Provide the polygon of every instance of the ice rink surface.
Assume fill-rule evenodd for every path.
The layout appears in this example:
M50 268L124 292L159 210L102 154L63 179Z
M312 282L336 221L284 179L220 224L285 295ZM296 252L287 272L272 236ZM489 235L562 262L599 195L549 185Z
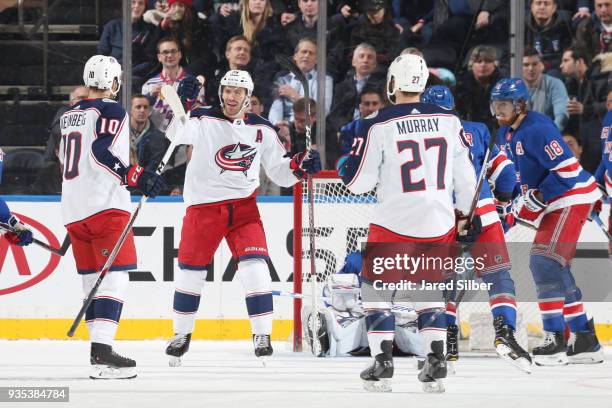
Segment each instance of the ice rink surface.
M603 364L549 368L534 367L532 375L525 374L495 356L465 357L456 365L456 374L447 378L445 395L424 394L417 379L416 361L410 358L396 358L392 393L370 393L363 390L359 374L369 360L365 358L314 358L308 353L292 353L286 343L274 343L275 352L265 368L254 356L249 342L227 342L194 341L182 367L170 368L163 352L165 343L161 341L142 341L118 342L115 347L118 352L138 360L138 378L131 380L89 380L89 343L78 341L0 341L0 386L70 386L70 403L0 403L0 408L56 406L117 408L121 407L146 408L218 407L313 408L395 407L502 408L539 407L562 408L612 407L612 348L606 349L606 360Z

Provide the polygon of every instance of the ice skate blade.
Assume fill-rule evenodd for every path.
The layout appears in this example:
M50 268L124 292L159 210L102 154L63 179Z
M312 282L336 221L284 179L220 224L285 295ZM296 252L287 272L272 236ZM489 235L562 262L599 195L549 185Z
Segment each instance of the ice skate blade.
M169 366L172 367L178 367L182 365L182 361L180 357L173 356L169 356Z
M512 358L512 351L507 345L501 344L496 346L496 351L499 356L504 360L508 362L522 371L526 373L531 374L532 363L524 357Z
M262 363L263 368L266 368L268 363L267 358L267 356L260 356L256 358L260 361L261 365Z
M572 356L568 356L569 364L596 364L604 362L603 349L601 346L598 351L590 352L586 352L577 354Z
M561 352L551 355L534 355L534 361L536 365L541 366L563 366L569 364L569 360L565 352Z
M90 378L95 380L102 379L131 379L136 377L137 375L134 367L117 368L105 365L92 365L90 373Z
M426 382L422 382L423 391L427 393L443 393L445 392L445 388L442 380L438 379L434 380L436 381Z
M375 381L371 381L363 380L363 386L366 391L373 392L391 392L392 390L391 383L391 379L386 378Z

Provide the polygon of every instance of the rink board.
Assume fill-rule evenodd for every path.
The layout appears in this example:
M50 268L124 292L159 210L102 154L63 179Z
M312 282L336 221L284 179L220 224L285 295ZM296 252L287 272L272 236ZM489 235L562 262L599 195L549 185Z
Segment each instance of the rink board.
M22 250L15 247L2 246L0 242L0 339L63 339L71 321L78 311L83 296L80 279L77 275L71 247L67 247L65 255L60 259L33 245ZM176 257L185 205L174 197L145 203L135 223L136 244L138 255L138 270L131 274L131 284L123 309L122 320L118 333L118 339L147 339L166 338L172 334L171 314L174 285L174 273L178 268ZM214 256L214 265L208 273L198 313L194 339L248 339L250 334L243 289L236 274L229 249L224 241ZM258 203L265 229L271 261L274 290L292 291L292 261L293 206L287 197L263 197ZM27 221L35 228L35 237L55 245L64 244L67 234L61 220L59 197L36 198L32 197L5 197L13 212L29 217ZM274 298L275 319L273 337L277 340L286 340L290 337L293 311L291 298ZM595 318L600 339L608 341L612 340L612 303L595 303L586 305ZM594 224L588 222L580 241L597 242L603 240L603 236ZM87 336L82 324L75 337L83 339Z

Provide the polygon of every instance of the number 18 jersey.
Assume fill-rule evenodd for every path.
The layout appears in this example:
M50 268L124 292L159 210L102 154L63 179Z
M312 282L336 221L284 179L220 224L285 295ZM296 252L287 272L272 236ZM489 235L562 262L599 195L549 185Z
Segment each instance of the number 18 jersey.
M62 167L63 182L61 203L64 224L69 224L79 221L106 210L113 209L131 212L130 194L122 182L129 166L129 158L130 140L128 115L118 103L109 99L87 99L79 102L70 108L60 119L61 138L59 156Z

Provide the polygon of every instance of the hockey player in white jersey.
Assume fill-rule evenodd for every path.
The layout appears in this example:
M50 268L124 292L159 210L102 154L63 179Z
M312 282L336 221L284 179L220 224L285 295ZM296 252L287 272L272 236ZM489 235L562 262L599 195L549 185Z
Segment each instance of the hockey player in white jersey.
M437 105L419 103L420 94L424 91L428 76L427 67L423 59L415 55L402 55L395 59L389 69L387 79L387 94L394 105L383 109L363 120L348 159L339 171L345 184L353 193L360 194L377 187L378 203L371 220L366 247L366 259L369 245L374 243L397 242L413 244L432 243L454 243L457 239L455 208L464 214L468 213L475 193L476 177L459 119ZM391 349L394 333L394 319L389 302L369 302L363 291L374 291L372 283L378 277L365 265L362 272L362 296L368 331L368 339L374 361L361 375L365 389L375 391L390 391L390 379L394 373ZM438 301L413 303L418 315L419 330L422 335L426 362L418 377L426 392L444 392L442 380L446 375L445 351L446 325L441 292ZM474 241L479 232L479 219L476 215L470 226L463 220L459 225L459 240Z
M61 138L60 147L60 160L63 165L62 173L63 177L61 203L63 219L71 240L77 271L82 277L84 294L88 294L98 278L100 270L113 249L130 217L131 209L130 193L125 187L136 187L149 197L154 197L166 186L163 178L154 172L129 164L130 137L128 116L125 110L111 98L117 97L121 83L121 65L112 57L95 55L86 62L83 77L84 83L89 89L89 96L71 107L60 119ZM135 378L136 361L119 355L113 351L112 346L119 321L129 279L128 271L136 268L136 254L133 236L130 232L85 315L91 343L90 361L92 365L91 378Z
M186 171L184 197L187 208L182 227L178 258L179 270L175 276L176 287L173 306L174 335L165 352L171 357L170 365L180 365L180 358L188 349L207 269L221 241L225 237L233 256L238 260L238 275L246 291L246 305L250 320L256 357L272 355L270 336L272 328L272 303L271 280L267 264L268 254L266 240L255 197L261 166L272 181L281 186L288 187L296 183L308 173L317 173L321 168L320 156L317 151L301 152L290 158L285 157L286 151L271 124L260 116L246 112L254 86L248 71L232 70L226 73L220 82L219 93L220 107L197 108L191 111L188 123L182 128L177 120L170 123L168 132L176 132L182 143L193 145L193 154Z

